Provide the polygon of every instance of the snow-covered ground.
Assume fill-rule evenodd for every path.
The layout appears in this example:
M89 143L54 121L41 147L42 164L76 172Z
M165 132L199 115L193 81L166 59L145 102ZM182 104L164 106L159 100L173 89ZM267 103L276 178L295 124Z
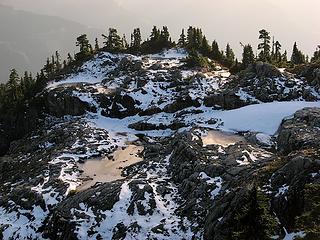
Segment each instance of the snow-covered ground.
M297 110L307 107L320 107L320 102L306 102L302 101L261 103L244 107L232 110L217 110L203 105L203 98L221 87L230 75L228 71L222 70L191 79L198 74L194 71L182 71L182 79L193 81L186 90L192 100L199 100L200 107L189 107L173 113L163 111L147 116L134 115L121 119L102 116L102 109L96 99L97 93L109 95L110 91L123 86L128 77L132 77L126 89L122 93L141 103L137 107L144 111L154 106L162 110L169 104L174 102L180 93L171 84L170 68L176 68L187 55L183 49L172 49L163 53L146 56L144 68L148 80L144 86L138 88L135 76L130 76L126 73L122 76L110 77L109 74L118 67L121 59L130 55L102 53L83 65L79 73L70 75L64 80L57 82L53 82L48 85L48 90L59 87L83 83L89 85L91 90L73 89L73 95L97 108L96 114L89 112L80 118L92 131L92 135L87 138L87 142L98 147L94 151L87 146L77 143L70 149L62 149L59 156L53 156L48 165L61 165L59 180L68 186L67 190L62 195L53 187L45 185L52 176L48 170L43 172L44 181L30 189L42 196L47 206L53 207L63 200L72 191L83 183L78 165L80 159L89 159L105 152L111 151L116 146L121 147L126 146L128 141L137 140L136 133L142 133L151 137L162 137L172 135L176 130L167 129L146 131L133 130L129 125L142 121L146 123L167 125L178 120L185 125L176 131L184 131L196 127L202 127L232 132L246 131L259 132L256 136L259 141L267 145L272 145L270 135L276 134L282 120L292 116ZM179 198L177 186L168 180L172 177L166 172L170 155L161 161L156 169L150 167L143 170L147 177L140 180L151 186L157 209L154 213L142 216L135 211L133 215L128 215L126 210L132 199L132 192L129 186L132 180L126 180L122 185L119 200L110 211L97 211L104 217L96 229L103 239L110 239L114 228L120 221L128 226L136 221L143 228L137 233L129 232L126 239L141 239L157 237L157 239L192 239L193 234L191 230L192 224L186 219L180 219L175 213L178 207L175 200ZM0 206L0 225L10 224L3 233L6 240L12 237L18 239L32 239L41 238L40 234L36 232L50 212L34 206L32 211L28 211L12 203L13 208L17 208L16 212L9 212ZM87 230L96 224L96 216L90 207L83 203L72 210L84 215L85 219L74 218L73 222L77 223L77 234L80 239L96 239L97 234L88 237ZM268 153L253 148L248 151L243 151L243 157L237 160L239 165L247 165L260 159L269 157ZM220 177L212 178L201 172L198 177L209 185L216 186L210 193L213 202L219 194L224 180ZM161 196L155 191L160 181L166 181L172 191L169 195ZM158 235L150 230L159 224L163 224L168 231L168 235ZM244 100L257 100L253 97L241 90L237 94ZM162 69L152 70L147 68L158 62L166 66ZM150 196L146 195L142 204L148 208ZM286 234L286 240L293 236L302 236L302 232L295 234ZM279 195L285 194L287 189L283 186L279 191ZM34 221L30 221L26 216L28 214L34 215ZM137 60L144 58L129 56ZM108 136L101 141L101 135ZM181 224L186 228L181 232ZM83 154L82 147L87 149ZM142 177L138 175L134 180ZM218 120L210 122L213 118Z

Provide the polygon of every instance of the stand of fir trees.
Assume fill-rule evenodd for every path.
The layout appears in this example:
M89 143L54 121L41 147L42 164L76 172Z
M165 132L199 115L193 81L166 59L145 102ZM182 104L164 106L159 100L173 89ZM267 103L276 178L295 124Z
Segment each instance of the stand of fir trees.
M235 57L234 51L228 43L224 51L220 48L216 40L210 44L202 29L190 26L187 30L182 29L181 33L177 42L172 41L168 27L164 26L161 28L154 26L151 31L150 35L144 42L139 28L135 28L130 37L130 42L128 42L124 34L121 38L116 28L109 28L107 34L102 34L103 41L101 47L96 37L92 46L86 34L79 35L76 40L76 46L80 49L73 57L70 53L63 62L58 51L48 58L43 68L33 77L31 73L25 72L21 78L15 69L11 70L8 82L5 84L0 84L0 111L3 113L6 109L10 109L20 104L36 95L37 93L42 91L50 80L57 78L61 75L72 72L75 68L101 51L106 51L114 53L147 54L157 53L173 47L183 48L187 50L189 54L186 60L187 66L191 67L210 68L212 64L212 60L225 67L229 68L232 73L237 73L257 61L261 61L270 63L278 67L292 67L296 65L308 63L308 58L298 47L296 41L293 46L292 55L289 62L286 51L282 52L282 47L280 42L272 37L272 43L270 34L267 30L263 29L259 31L259 36L258 55L255 56L253 47L249 44L244 45L240 43L243 48L242 59L241 63ZM314 64L320 64L320 44L309 61Z

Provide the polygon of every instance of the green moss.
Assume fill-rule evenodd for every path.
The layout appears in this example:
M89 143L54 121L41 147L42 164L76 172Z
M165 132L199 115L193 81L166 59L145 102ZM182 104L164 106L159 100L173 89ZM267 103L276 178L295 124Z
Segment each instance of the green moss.
M307 234L305 239L320 239L320 188L320 184L306 184L304 190L304 196L305 202L304 209L304 213L296 218L296 224L297 228L304 230Z
M246 239L250 240L257 239L263 240L266 239L270 239L276 232L278 224L274 216L270 213L269 206L269 201L266 195L261 191L254 188L251 192L247 202L238 212L235 217L235 228L232 234L231 239Z

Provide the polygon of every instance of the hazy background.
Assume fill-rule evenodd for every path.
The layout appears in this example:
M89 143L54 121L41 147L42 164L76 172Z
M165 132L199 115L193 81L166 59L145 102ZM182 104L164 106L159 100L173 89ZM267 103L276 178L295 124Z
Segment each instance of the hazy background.
M210 42L215 39L224 47L228 41L235 50L238 57L242 56L239 42L250 43L256 46L258 41L258 30L265 28L291 53L293 42L297 40L299 48L309 55L313 53L316 47L320 42L320 16L319 12L320 6L320 0L222 0L163 0L159 1L145 0L23 0L0 0L0 4L12 6L17 9L54 17L52 18L41 16L43 23L41 29L33 29L34 22L30 24L28 18L22 17L19 24L14 25L15 34L10 38L25 38L25 31L32 29L32 36L42 35L41 41L46 41L47 54L59 48L65 52L74 50L74 36L83 32L87 32L92 36L106 30L110 27L116 27L123 33L129 34L134 27L140 27L145 37L147 37L153 25L167 25L174 38L178 37L182 28L186 28L190 25L202 27ZM5 26L10 27L10 17L15 19L16 15L7 16L8 20L4 20L1 12L0 17L0 64L7 61L1 51L1 42L9 42L3 40L4 35L2 30ZM46 56L44 52L29 61L30 67L37 68ZM20 44L19 53L28 59L30 54L22 54L24 46ZM36 47L31 46L32 52L40 50ZM0 65L0 79L3 71Z

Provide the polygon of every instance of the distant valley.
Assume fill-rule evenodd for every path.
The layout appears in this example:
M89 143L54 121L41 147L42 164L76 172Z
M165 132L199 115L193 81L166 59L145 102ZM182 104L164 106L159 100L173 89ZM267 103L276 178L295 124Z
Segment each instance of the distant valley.
M90 36L96 36L102 31L97 29L92 29L78 23L67 20L61 18L35 14L23 11L18 11L13 8L2 5L0 5L0 77L0 82L7 82L10 70L10 69L15 68L21 73L26 70L34 73L43 67L44 64L47 57L51 56L56 50L60 51L62 56L75 49L75 39L79 34L86 33Z

